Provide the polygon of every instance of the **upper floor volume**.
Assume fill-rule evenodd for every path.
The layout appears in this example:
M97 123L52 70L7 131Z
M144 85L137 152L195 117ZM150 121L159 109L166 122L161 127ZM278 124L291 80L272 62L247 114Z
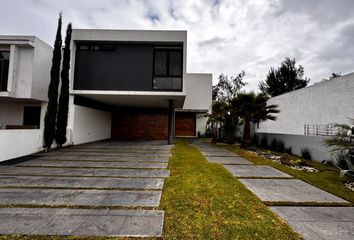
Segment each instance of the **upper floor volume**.
M73 34L73 50L74 59L73 90L118 91L154 91L159 92L163 91L168 92L185 92L184 83L186 72L185 61L186 63L186 39L187 35L186 31L169 31L121 30L117 31L107 30L90 30L74 29Z

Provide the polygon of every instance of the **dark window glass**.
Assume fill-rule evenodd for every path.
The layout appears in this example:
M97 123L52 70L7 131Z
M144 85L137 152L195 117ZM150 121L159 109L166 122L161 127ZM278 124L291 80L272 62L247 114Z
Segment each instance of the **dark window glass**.
M40 119L41 107L39 106L25 106L24 109L23 125L34 126L37 128L41 127L40 126Z
M10 53L7 51L0 51L0 91L7 91L8 78L9 62L9 57Z
M169 52L169 75L174 76L181 76L182 74L182 52Z
M182 59L183 55L181 47L157 46L159 47L155 47L154 64L154 70L153 89L158 90L182 90Z
M167 73L167 52L157 51L155 53L154 74L160 76L168 74Z

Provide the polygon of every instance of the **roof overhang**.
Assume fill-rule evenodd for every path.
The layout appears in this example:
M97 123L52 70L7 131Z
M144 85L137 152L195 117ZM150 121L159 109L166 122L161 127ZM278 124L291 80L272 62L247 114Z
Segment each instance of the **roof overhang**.
M137 107L160 108L168 108L168 100L174 100L176 108L182 108L186 97L184 93L180 93L158 92L133 92L111 91L99 91L77 90L72 90L71 94L82 97L99 102L105 104L117 107Z

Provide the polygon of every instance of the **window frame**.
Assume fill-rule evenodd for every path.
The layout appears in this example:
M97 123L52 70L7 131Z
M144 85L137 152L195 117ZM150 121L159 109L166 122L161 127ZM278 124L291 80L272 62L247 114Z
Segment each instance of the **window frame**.
M7 92L8 90L9 78L8 80L9 76L10 59L10 50L0 50L0 52L4 53L8 53L9 56L7 60L8 61L7 78L4 82L6 82L5 90L1 90L3 82L2 76L3 77L4 68L2 66L1 70L3 71L0 72L0 92ZM0 59L2 65L3 63L4 65L5 60Z
M183 89L183 65L184 61L183 56L183 46L181 45L167 45L163 46L159 45L159 46L155 45L153 51L153 61L152 88L153 91L172 91L170 92L177 91L182 91ZM180 78L181 80L181 88L177 89L155 89L154 86L154 79L156 78ZM167 53L166 62L166 74L164 75L156 74L155 71L155 66L156 52L165 52ZM181 54L180 60L181 62L181 71L179 75L171 75L170 72L170 53L172 52L177 52Z

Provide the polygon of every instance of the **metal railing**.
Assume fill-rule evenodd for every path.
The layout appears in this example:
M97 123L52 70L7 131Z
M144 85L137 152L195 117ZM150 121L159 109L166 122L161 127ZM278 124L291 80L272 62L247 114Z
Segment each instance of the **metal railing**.
M339 134L343 134L344 131L347 131L333 123L329 123L327 124L304 124L304 134L307 135L311 135L330 136L334 136Z

